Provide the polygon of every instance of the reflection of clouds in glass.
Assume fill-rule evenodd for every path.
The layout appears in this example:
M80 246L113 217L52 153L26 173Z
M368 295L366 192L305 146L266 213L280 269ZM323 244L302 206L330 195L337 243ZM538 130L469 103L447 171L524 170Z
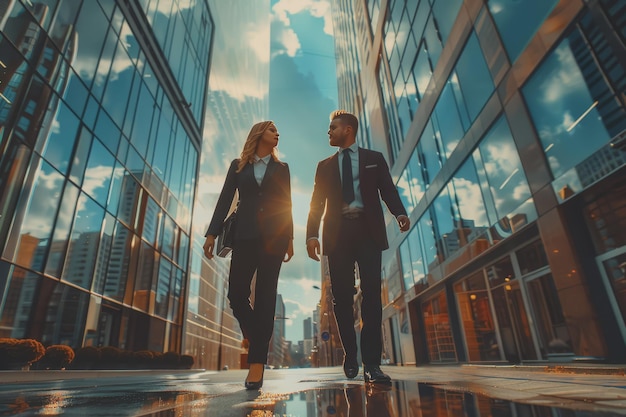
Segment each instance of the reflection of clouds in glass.
M99 189L109 185L108 179L110 178L111 170L111 166L94 166L96 167L87 168L85 172L83 185L82 187L85 192L91 195L96 195L95 191Z
M577 90L586 89L583 78L580 75L579 71L573 69L578 68L576 61L569 47L569 42L564 41L555 52L556 59L558 63L558 70L553 71L543 82L540 89L543 93L543 101L547 103L554 103L562 101L566 97L571 94L575 94Z
M473 220L476 226L482 226L488 224L486 213L483 206L483 198L479 184L473 182L467 179L454 177L454 188L459 206L460 214L463 219Z
M491 143L481 148L484 154L485 164L485 168L488 175L493 182L493 185L499 187L506 179L519 165L519 158L516 150L511 141L493 141L496 143Z
M44 172L42 169L38 174L37 185L31 201L28 208L28 214L21 226L21 234L29 233L34 236L39 238L43 238L47 237L54 219L52 217L56 211L62 185L64 178L55 171L50 173Z

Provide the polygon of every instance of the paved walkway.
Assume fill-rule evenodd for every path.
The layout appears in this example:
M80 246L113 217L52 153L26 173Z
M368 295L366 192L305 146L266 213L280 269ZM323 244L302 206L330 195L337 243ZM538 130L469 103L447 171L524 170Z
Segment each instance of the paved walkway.
M351 417L422 416L456 415L490 416L495 415L562 415L553 410L544 412L527 410L545 408L583 411L585 416L626 416L626 366L520 366L455 365L451 366L383 367L394 379L393 385L385 389L364 384L362 374L353 380L346 379L340 367L275 370L266 370L264 388L258 393L242 389L246 370L217 371L44 371L0 372L0 415L32 415L49 413L52 406L67 416L148 416L181 415L212 415L217 412L222 417L246 417L256 410L270 411L275 415L305 416L343 413ZM166 410L175 414L158 414Z

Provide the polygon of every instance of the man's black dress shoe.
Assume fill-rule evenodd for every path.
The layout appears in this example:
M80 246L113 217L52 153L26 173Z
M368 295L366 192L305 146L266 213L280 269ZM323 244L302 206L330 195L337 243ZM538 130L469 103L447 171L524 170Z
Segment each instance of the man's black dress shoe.
M366 383L383 384L391 384L391 378L387 374L383 373L378 365L374 366L370 366L364 365L364 378Z
M344 372L347 378L352 379L356 377L358 375L359 371L359 366L357 362L344 361L343 367L344 371Z

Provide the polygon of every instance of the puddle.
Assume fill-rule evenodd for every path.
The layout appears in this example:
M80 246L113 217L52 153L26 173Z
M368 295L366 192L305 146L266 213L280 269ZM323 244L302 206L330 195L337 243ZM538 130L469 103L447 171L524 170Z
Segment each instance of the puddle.
M170 417L205 416L234 417L315 417L330 416L353 417L501 417L609 417L626 415L626 410L609 411L593 404L580 401L563 404L545 403L548 397L538 398L531 404L496 399L468 391L455 391L417 382L397 381L389 386L366 386L362 384L336 384L327 388L310 390L289 394L279 394L268 392L253 392L242 390L209 394L202 392L169 390L175 387L151 387L157 391L151 392L149 387L129 392L117 387L102 387L92 386L75 389L49 390L20 395L9 401L0 391L0 416L103 416Z

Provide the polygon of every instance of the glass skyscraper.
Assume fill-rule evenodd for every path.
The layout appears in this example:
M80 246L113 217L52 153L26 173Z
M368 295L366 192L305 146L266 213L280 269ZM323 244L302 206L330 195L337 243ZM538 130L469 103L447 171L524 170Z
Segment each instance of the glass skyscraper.
M625 361L626 335L626 2L615 0L584 1L580 0L333 0L340 105L360 117L359 145L384 152L412 222L412 230L402 235L390 217L388 221L391 248L383 253L383 278L385 359L398 364L462 362L511 362L587 360Z
M207 1L107 0L3 0L0 9L0 337L35 338L46 344L65 344L73 347L110 345L130 350L181 351L193 238L192 219L199 170L214 25Z

